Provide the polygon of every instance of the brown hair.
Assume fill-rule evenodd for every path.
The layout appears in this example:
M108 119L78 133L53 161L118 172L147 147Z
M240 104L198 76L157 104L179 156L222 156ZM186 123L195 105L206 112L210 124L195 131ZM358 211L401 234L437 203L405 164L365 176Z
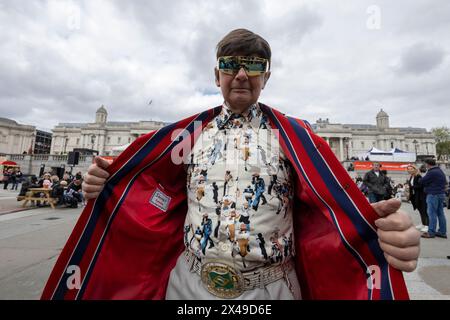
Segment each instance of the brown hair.
M226 56L238 54L243 55L256 55L261 58L269 59L269 67L270 65L271 55L271 51L269 43L264 39L260 36L246 29L235 29L226 35L217 45L217 58L221 56Z

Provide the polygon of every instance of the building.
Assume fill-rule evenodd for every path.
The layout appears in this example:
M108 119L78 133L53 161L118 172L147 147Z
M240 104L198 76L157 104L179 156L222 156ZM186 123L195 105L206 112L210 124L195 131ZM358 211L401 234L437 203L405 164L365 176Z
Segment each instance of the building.
M19 154L26 153L30 152L34 144L35 128L34 126L25 125L19 124L15 121L10 119L4 118L0 118L0 154Z
M320 136L326 140L337 157L342 161L356 158L360 159L373 147L383 150L390 150L396 148L406 151L415 152L418 157L429 156L436 156L436 144L434 135L423 128L416 128L408 127L394 128L389 126L389 116L382 108L376 117L376 125L364 124L338 124L330 123L328 119L319 119L312 126L315 132Z
M102 106L96 111L94 123L59 123L53 130L53 136L51 148L51 154L61 155L77 149L86 149L95 150L101 155L113 155L115 149L126 146L142 135L146 134L151 131L158 129L166 125L164 122L152 121L124 122L107 122L108 113L105 107Z
M50 154L52 138L52 133L37 129L36 128L35 137L34 150L33 154Z

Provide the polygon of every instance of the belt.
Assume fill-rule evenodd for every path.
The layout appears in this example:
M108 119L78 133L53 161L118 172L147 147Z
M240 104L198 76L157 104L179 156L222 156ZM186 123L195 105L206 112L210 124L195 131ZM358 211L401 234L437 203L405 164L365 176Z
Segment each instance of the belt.
M228 264L218 260L202 262L199 258L189 251L185 251L184 255L191 272L196 273L200 276L203 284L210 293L221 298L227 298L229 299L239 297L245 290L252 290L256 288L262 288L271 283L283 278L287 281L289 288L291 287L287 273L295 267L291 259L282 264L262 267L248 272L242 272Z

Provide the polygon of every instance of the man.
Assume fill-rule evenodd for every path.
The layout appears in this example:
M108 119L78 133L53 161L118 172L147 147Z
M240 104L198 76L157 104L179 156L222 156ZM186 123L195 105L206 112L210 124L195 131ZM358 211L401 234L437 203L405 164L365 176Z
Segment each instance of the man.
M446 229L446 220L444 212L445 191L447 182L444 172L436 165L436 161L433 159L426 159L425 163L428 170L425 176L421 180L420 182L423 187L426 194L427 211L429 220L428 232L422 234L422 238L432 238L436 237L447 238ZM439 222L439 229L437 232L437 222Z
M370 203L375 203L380 201L385 200L386 195L388 188L388 184L390 183L385 174L380 170L381 164L374 162L372 165L372 170L366 173L363 179L364 184L368 187L368 195Z
M316 136L304 121L288 117L257 101L270 76L271 53L269 43L249 30L239 29L231 32L219 42L217 49L216 85L221 89L224 99L223 105L181 121L138 139L111 164L97 157L86 176L83 188L87 198L97 200L89 202L56 265L44 290L43 299L232 299L407 299L407 292L400 271L415 270L419 249L419 234L407 216L399 210L400 203L395 200L369 205L323 139ZM210 214L211 224L220 226L216 236L209 236L215 245L202 252L194 242L186 249L183 230L200 230L203 214L216 212L217 206L213 192L204 196L201 203L196 197L194 185L201 167L207 164L209 180L225 191L219 200L221 214ZM274 196L256 210L249 206L248 192L240 191L252 185L252 178L256 172L267 185L274 174L278 183L293 187L285 215L276 214L280 199ZM203 156L203 150L209 150L219 138L227 153L213 163ZM80 285L71 284L70 265L80 271ZM265 151L270 163L257 162L258 145ZM247 153L226 145L246 140ZM287 256L283 256L283 238L293 239ZM243 224L236 222L242 208L250 211ZM381 287L373 286L373 266L381 282ZM184 159L195 159L189 163L177 160L181 152ZM194 120L201 121L200 127L194 125ZM274 149L278 149L276 156L270 157Z

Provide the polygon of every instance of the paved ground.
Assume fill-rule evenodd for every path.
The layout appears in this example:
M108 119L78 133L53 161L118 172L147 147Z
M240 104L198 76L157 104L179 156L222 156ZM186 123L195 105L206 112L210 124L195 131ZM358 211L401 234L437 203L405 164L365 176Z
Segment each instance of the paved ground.
M38 299L52 268L81 212L81 208L77 209L62 208L54 210L47 207L16 212L12 212L20 209L21 202L17 202L15 198L16 192L0 190L0 299ZM421 254L417 271L404 275L412 299L450 299L450 260L446 258L450 255L450 240L437 239L423 239L421 243ZM413 212L410 204L404 203L401 207L410 214L415 222L419 222L419 215ZM449 210L446 209L447 221L450 221Z

